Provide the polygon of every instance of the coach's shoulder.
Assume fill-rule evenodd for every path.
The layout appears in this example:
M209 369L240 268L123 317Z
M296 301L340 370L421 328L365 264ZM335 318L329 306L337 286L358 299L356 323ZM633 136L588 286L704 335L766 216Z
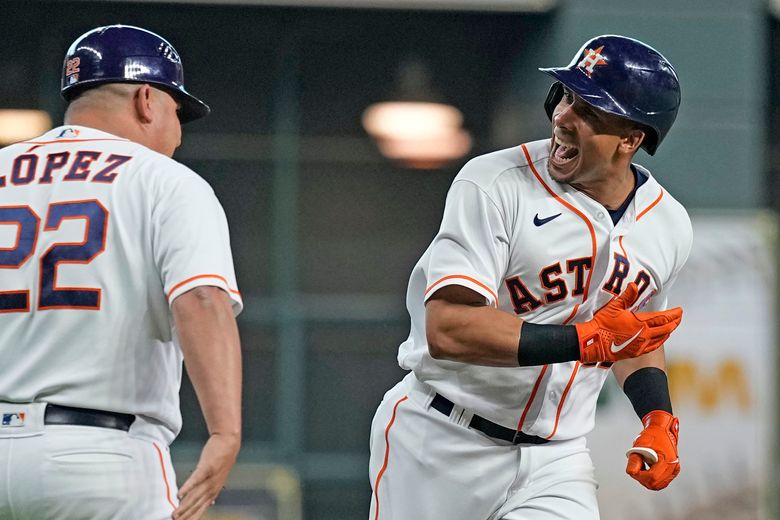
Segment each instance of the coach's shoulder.
M191 186L195 186L213 191L211 187L206 180L193 170L187 166L167 156L145 148L141 162L139 163L140 177L165 189L176 189L176 187Z

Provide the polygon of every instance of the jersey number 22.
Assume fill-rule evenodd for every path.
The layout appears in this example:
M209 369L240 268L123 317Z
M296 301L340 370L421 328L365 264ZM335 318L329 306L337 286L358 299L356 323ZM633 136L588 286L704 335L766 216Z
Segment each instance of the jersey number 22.
M64 288L56 286L57 268L60 263L88 264L105 250L108 211L96 200L84 200L54 203L50 204L43 231L56 231L65 219L85 219L85 233L83 242L71 243L53 243L40 257L38 309L77 309L100 310L101 288ZM28 206L0 206L0 225L18 225L16 243L12 248L0 248L0 269L17 269L27 262L34 253L39 233L40 217ZM15 312L26 312L30 310L30 290L0 291L0 313Z

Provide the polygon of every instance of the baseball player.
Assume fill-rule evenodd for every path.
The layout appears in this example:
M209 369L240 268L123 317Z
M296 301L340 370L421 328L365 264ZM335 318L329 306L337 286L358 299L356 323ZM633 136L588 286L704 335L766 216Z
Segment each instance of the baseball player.
M660 53L640 41L607 34L587 41L567 67L540 69L556 79L544 105L552 123L552 137L475 158L465 165L450 187L440 230L412 272L407 299L412 331L398 351L399 366L412 371L383 397L371 429L371 520L429 519L584 520L599 518L593 467L584 437L593 427L597 396L608 374L612 370L644 425L628 454L627 473L651 490L663 489L680 471L677 455L678 422L672 413L664 367L663 343L681 321L681 308L667 310L667 293L689 255L692 238L688 214L645 168L631 162L639 147L653 155L672 125L681 101L676 71Z
M188 519L201 518L222 487L240 449L241 350L235 319L243 306L234 275L226 217L210 186L192 171L170 158L181 141L181 124L208 115L209 107L184 89L180 56L167 40L142 28L117 25L96 28L79 37L67 51L62 72L62 94L68 102L64 125L41 136L0 150L0 355L0 518L17 520L76 519ZM182 426L178 398L183 359L195 388L210 434L195 470L178 492L168 448Z

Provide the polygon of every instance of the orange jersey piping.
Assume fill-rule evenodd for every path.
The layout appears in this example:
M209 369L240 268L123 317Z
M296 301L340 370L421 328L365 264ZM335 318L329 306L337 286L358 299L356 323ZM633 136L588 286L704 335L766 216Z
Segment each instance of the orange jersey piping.
M229 287L227 279L220 275L214 274L202 274L187 279L177 284L169 291L167 295L168 299L170 299L171 295L180 287L194 280L202 278L215 278L220 280L224 282L230 292L239 296L240 296L240 292Z
M565 400L572 385L581 363L577 361L573 370L572 374L566 387L561 397L556 414L556 418L553 430L551 434L545 439L550 440L556 433L560 418L561 413Z
M168 480L165 468L162 452L156 443L152 443L158 454L159 459L161 467L163 478L165 484L166 490L166 496L167 500L174 510L177 508L176 504L172 501L171 494L170 486Z
M379 505L378 488L381 479L388 466L389 454L389 431L395 420L398 408L400 404L408 399L408 396L404 396L395 403L390 421L389 422L385 429L385 451L383 465L377 476L374 488L375 503L376 505L374 520L378 520L379 516Z
M547 370L550 365L544 365L536 381L531 394L524 410L519 420L518 425L516 430L521 432L527 414L534 400L540 384L543 377Z
M590 284L595 263L597 251L595 231L591 222L582 212L555 193L544 181L534 165L529 152L525 144L521 144L528 165L537 179L548 192L552 196L561 204L581 218L586 224L591 235L592 249L591 264L593 267L589 270L582 301L585 302L588 296Z
M593 267L589 270L584 290L582 302L587 300L597 252L595 230L589 219L578 209L563 199L557 194L547 185L534 165L529 152L525 144L521 146L528 165L537 180L554 199L582 219L585 223L590 233L592 246L591 264ZM539 385L548 365L545 365L536 382L531 395L518 424L518 432L522 429L527 414L536 395ZM562 405L564 399L573 380L573 376L562 397L556 418L555 427L551 436L556 432ZM570 316L565 320L563 324L567 324L575 315L579 307L579 303L573 310ZM579 366L578 361L574 371L575 375Z
M458 278L467 280L481 287L490 293L490 295L494 298L497 307L498 303L498 298L495 292L486 285L471 277L464 275L448 275L438 280L430 285L424 292L424 296L428 294L433 288L442 282L451 279Z
M655 199L656 200L652 203L646 208L639 213L636 218L636 221L640 220L640 219L658 204L661 200L664 194L664 190L662 188L659 196Z
M124 141L129 142L129 139L115 138L95 138L91 139L57 139L49 141L23 141L15 144L25 144L42 145L58 143L86 142L91 141Z
M545 365L537 378L530 397L522 414L518 423L517 431L521 431L525 421L528 412L533 402L542 378L546 371L549 365ZM570 316L563 322L563 325L567 325L574 317L580 305L576 304Z

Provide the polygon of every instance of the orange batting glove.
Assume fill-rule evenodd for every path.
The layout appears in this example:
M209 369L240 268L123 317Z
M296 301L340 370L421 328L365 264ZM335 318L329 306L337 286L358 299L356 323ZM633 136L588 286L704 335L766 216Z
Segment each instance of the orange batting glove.
M646 488L657 491L665 488L679 473L681 468L679 462L677 449L679 430L679 422L678 418L663 410L657 410L648 413L643 419L644 429L634 442L633 447L627 453L628 461L626 470L627 474L642 484Z
M655 312L633 312L628 310L638 299L638 289L636 284L631 282L622 293L597 312L591 321L575 324L580 346L580 360L585 363L614 362L623 359L637 357L654 350L661 346L680 323L682 316L682 309L678 307L670 310Z

